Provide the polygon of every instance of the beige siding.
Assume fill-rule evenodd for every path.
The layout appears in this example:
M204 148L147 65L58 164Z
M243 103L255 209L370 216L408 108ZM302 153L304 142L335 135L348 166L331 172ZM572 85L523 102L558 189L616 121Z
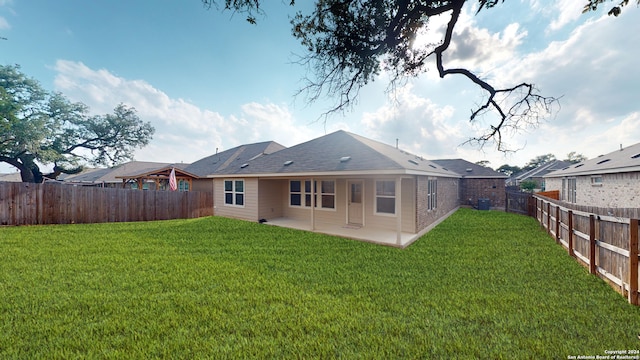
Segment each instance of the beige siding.
M192 182L192 187L194 187L190 190L194 191L213 192L214 190L214 183L212 179L194 179Z
M214 211L215 215L246 220L255 221L259 220L258 213L258 179L228 178L230 179L216 179L214 183ZM226 205L224 201L224 180L244 180L244 206Z
M266 220L282 217L284 213L283 208L283 198L289 196L285 193L288 181L284 180L265 180L261 179L258 184L259 194L258 209L259 219L268 219Z

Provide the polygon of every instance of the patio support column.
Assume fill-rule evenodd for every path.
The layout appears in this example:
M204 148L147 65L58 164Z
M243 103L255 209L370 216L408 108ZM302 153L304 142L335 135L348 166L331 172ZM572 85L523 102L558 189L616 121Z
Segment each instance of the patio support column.
M311 184L311 208L310 212L311 216L310 220L311 222L310 227L311 225L311 231L315 231L315 208L316 194L315 181L313 178L310 180Z
M397 176L395 183L395 198L396 220L396 229L397 233L396 244L401 245L402 218L401 213L402 215L402 204L401 200L402 196L402 188L401 183L402 179L401 176Z

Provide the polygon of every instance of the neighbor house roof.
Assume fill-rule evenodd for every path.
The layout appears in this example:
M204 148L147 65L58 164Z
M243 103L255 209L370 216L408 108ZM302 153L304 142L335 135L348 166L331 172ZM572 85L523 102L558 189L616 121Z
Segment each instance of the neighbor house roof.
M170 166L174 166L182 169L190 164L177 164L154 162L131 161L109 168L100 168L65 177L63 181L67 182L84 183L107 183L122 182L122 179L116 177L120 177L135 174L139 174Z
M456 172L464 178L501 178L506 179L507 175L493 170L493 169L486 167L461 159L440 159L438 160L431 160L435 163L449 170Z
M520 182L530 179L538 178L542 178L549 173L566 167L572 164L570 162L557 160L553 160L545 163L533 169L519 173L511 177Z
M284 149L284 146L276 142L269 141L264 142L242 145L233 148L204 158L189 165L184 170L199 177L203 177L223 171L229 167L236 167L252 159Z
M216 173L211 177L219 177L229 175L256 176L303 176L311 174L326 175L338 173L345 174L366 174L370 173L381 174L419 174L450 177L459 177L459 175L432 162L394 147L341 130L274 153L228 167L223 171Z
M577 164L572 164L554 172L547 174L546 177L557 177L585 175L631 172L636 172L640 171L640 143L638 143L595 158L583 161Z

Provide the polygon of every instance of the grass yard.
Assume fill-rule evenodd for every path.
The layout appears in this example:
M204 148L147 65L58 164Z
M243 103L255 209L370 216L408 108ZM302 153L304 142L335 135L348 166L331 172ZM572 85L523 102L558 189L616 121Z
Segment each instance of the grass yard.
M461 209L407 249L402 250L317 234L221 218L138 223L18 227L0 227L0 358L441 358L484 358L565 359L572 355L604 355L607 350L640 350L640 310L584 269L540 229L535 219L507 213Z

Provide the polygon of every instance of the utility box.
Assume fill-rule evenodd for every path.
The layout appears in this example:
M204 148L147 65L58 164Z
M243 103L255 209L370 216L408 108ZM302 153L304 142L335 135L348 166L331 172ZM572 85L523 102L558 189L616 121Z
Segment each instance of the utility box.
M485 198L482 198L478 199L478 210L490 210L490 199Z

